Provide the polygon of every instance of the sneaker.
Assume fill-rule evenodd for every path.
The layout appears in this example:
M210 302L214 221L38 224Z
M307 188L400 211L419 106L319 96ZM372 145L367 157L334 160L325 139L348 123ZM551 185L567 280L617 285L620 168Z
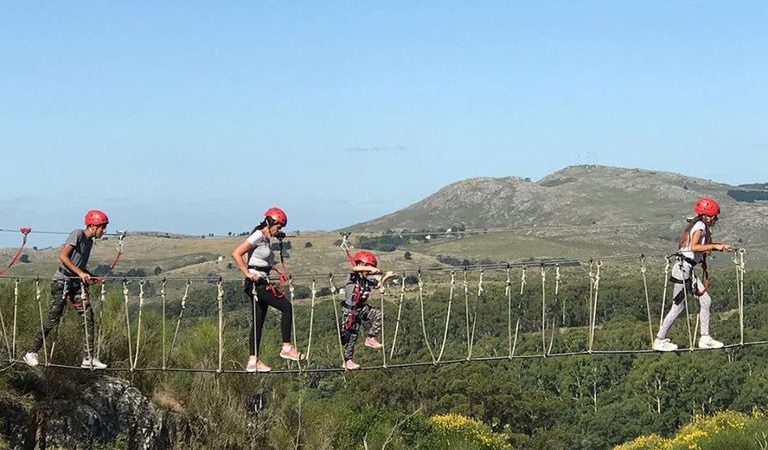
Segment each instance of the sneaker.
M35 367L38 366L39 362L38 358L38 354L34 352L28 352L23 356L23 360L27 365L31 367Z
M669 352L674 351L678 349L678 345L671 342L670 339L663 339L655 338L653 345L653 350L663 352Z
M355 370L360 368L360 365L354 362L353 360L349 359L350 360L345 360L345 361L342 366L345 370Z
M381 343L374 337L367 337L364 344L367 347L374 349L380 349L383 347Z
M260 360L249 360L245 370L249 373L259 372L260 373L266 373L271 371L271 368Z
M107 365L101 362L96 357L90 358L86 357L82 359L81 368L101 370L106 369Z
M279 356L284 359L295 361L305 360L305 355L298 351L296 349L294 346L290 346L289 350L281 349Z
M723 343L714 339L707 335L705 335L700 337L698 344L700 349L714 349L721 348L725 345Z

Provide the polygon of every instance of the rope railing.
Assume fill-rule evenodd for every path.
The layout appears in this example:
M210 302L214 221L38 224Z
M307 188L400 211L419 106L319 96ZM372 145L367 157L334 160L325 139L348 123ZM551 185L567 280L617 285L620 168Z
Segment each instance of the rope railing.
M558 320L557 307L563 305L562 321L565 326L565 298L560 296L561 275L559 266L554 266L554 277L547 277L547 265L540 268L541 292L541 320L539 333L532 333L538 326L526 322L525 328L530 335L540 334L541 350L536 346L520 354L516 353L525 311L524 305L536 305L534 299L526 299L526 268L522 267L520 273L520 288L517 309L517 321L513 329L513 298L510 266L504 267L503 277L491 277L491 284L503 285L507 304L506 336L508 353L502 356L493 354L486 356L475 355L473 349L477 345L481 298L486 295L487 270L479 270L474 310L469 307L469 269L463 270L463 286L465 294L465 320L467 351L466 357L462 358L447 352L449 340L448 334L456 286L456 269L451 271L449 280L434 279L434 290L430 290L432 301L447 301L444 321L432 320L443 325L442 336L439 353L433 352L430 334L435 326L427 327L426 312L427 282L421 272L417 272L416 288L406 291L405 276L401 277L397 319L395 323L389 358L383 350L380 365L367 365L362 370L434 366L464 362L528 359L585 355L633 354L653 353L652 349L615 349L597 348L596 341L601 280L613 272L606 272L602 260L597 260L589 267L588 330L588 342L584 349L573 351L553 351ZM137 282L138 307L130 308L129 279L123 279L122 286L128 354L128 367L111 367L106 370L134 372L149 371L216 373L245 373L244 370L233 370L224 366L225 347L224 298L224 278L219 278L216 284L218 315L218 349L215 367L186 369L179 367L170 367L169 359L177 338L185 304L193 281L187 279L171 348L167 350L165 321L168 279L164 278L159 295L158 307L162 308L162 331L160 336L162 353L159 367L139 367L139 360L150 365L154 358L143 350L151 337L142 338L142 312L147 303L147 277ZM421 335L430 357L427 361L392 361L397 343L397 334L401 326L404 300L406 296L417 299L420 315ZM739 344L728 344L725 348L767 345L768 341L746 341L744 326L744 275L746 271L745 250L739 248L732 259L736 270L736 294L739 307ZM19 278L13 281L13 299L14 316L12 331L8 334L0 307L0 319L9 362L17 362L16 342L19 305L23 302ZM87 322L86 301L94 308L96 303L81 283L80 291L86 357L90 359L97 358L101 349L101 335L103 328L98 328L95 348L91 346L91 330ZM647 275L646 256L640 255L640 268L646 302L645 306L651 345L653 340L651 303ZM344 371L343 365L324 367L318 364L290 366L284 370L275 370L271 373L295 373L338 372ZM334 311L340 357L344 360L337 295L333 274L329 273L328 278ZM317 290L313 280L309 302L309 333L307 337L307 358L312 347ZM79 368L58 363L54 358L55 339L48 356L45 339L43 343L46 367ZM33 289L42 330L44 320L40 282L36 278ZM688 317L688 347L676 350L689 352L702 350L693 348L697 332L692 330L690 315L686 305L686 313ZM106 286L102 283L99 304L99 326L103 323L106 306L105 298ZM289 277L287 301L296 303L295 286ZM293 342L297 344L297 316L292 316ZM382 316L387 302L383 288L379 293ZM384 340L386 328L382 323L381 340L383 345L390 344ZM552 285L554 279L554 298L546 299ZM667 260L664 285L666 291L669 264ZM133 314L136 318L135 337L131 320ZM447 294L439 294L440 288L448 286ZM484 329L480 339L483 343L488 335ZM66 298L69 283L65 283L64 294ZM321 355L317 361L325 361L327 355Z

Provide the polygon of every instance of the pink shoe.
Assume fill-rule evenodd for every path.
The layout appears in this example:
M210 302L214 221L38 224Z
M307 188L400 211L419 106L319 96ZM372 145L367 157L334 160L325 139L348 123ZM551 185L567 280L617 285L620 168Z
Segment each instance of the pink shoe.
M345 360L345 361L342 366L344 369L349 370L355 370L360 368L360 365L354 362L353 360L349 359L350 360Z
M298 351L296 349L294 346L291 346L289 350L281 350L279 355L281 358L293 361L299 361L305 359L305 355Z
M259 372L260 373L266 373L271 371L271 367L268 366L260 360L249 360L245 370L249 373Z
M374 337L367 337L364 344L367 347L374 349L380 349L384 346Z

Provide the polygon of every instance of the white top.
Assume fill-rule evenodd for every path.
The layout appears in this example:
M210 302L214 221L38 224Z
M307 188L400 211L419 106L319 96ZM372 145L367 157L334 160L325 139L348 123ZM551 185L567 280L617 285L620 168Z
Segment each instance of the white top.
M261 230L257 230L246 239L254 248L248 252L247 261L250 273L255 273L262 277L267 277L270 270L273 264L273 257L270 239L263 234Z
M706 224L702 221L698 221L691 229L687 240L684 246L680 248L681 253L686 257L692 259L697 263L700 263L702 261L704 253L702 252L692 252L690 249L692 245L692 238L696 231L701 231L700 238L698 244L702 244L706 243Z

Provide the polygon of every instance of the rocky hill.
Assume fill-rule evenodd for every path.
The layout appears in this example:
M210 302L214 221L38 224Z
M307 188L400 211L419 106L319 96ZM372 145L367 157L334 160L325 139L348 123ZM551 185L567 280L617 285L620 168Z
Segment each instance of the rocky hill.
M518 233L575 241L609 241L617 247L637 248L639 243L645 243L652 249L667 249L674 243L686 217L692 215L692 207L698 197L706 194L720 201L723 211L717 234L717 238L744 245L768 242L768 205L761 197L765 192L764 185L747 185L740 187L668 172L600 166L572 166L535 181L516 177L490 178L472 178L448 185L425 199L403 209L370 221L352 225L347 229L356 232L381 232L387 230L443 230L457 226L469 229L519 229ZM629 226L631 224L654 224Z

